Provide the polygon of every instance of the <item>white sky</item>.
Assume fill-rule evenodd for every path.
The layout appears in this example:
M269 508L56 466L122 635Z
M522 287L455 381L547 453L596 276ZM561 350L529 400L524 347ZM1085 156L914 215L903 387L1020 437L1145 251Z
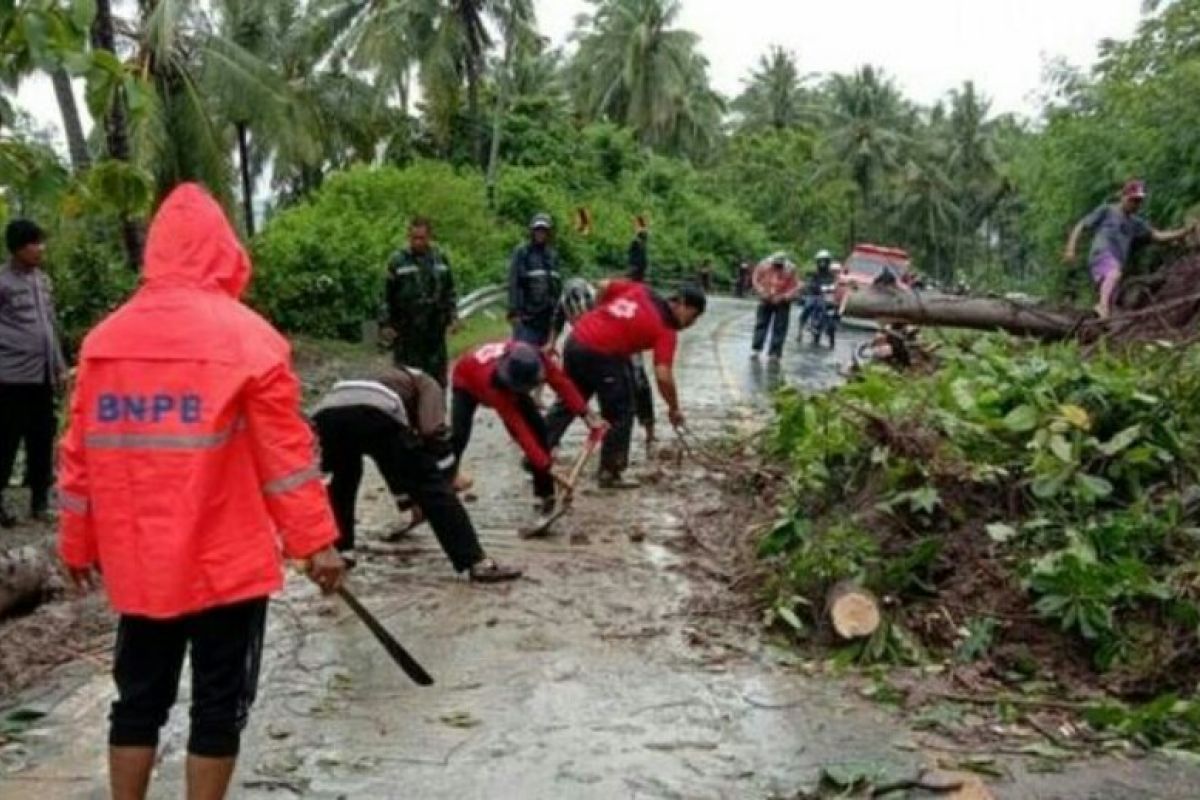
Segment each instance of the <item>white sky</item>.
M797 52L803 72L847 72L867 62L884 67L910 96L923 103L932 103L966 79L972 79L994 100L994 111L1036 112L1033 95L1040 87L1045 58L1064 57L1075 65L1091 65L1100 39L1130 37L1139 19L1141 0L684 0L680 25L700 34L716 88L730 96L739 92L741 80L770 45L777 44ZM584 0L536 0L542 30L561 43L572 29L575 16L591 8Z
M910 96L922 103L933 103L966 79L972 79L993 101L993 110L1033 113L1046 59L1061 57L1076 65L1089 66L1095 58L1097 45L1103 38L1129 38L1138 22L1141 0L683 0L682 26L701 34L701 48L710 61L715 86L726 95L736 95L746 74L770 45L777 44L797 52L803 72L847 72L867 62L884 67ZM577 15L591 9L586 0L535 0L541 29L557 43L565 43ZM22 85L18 102L41 123L57 129L60 119L48 81L33 78Z

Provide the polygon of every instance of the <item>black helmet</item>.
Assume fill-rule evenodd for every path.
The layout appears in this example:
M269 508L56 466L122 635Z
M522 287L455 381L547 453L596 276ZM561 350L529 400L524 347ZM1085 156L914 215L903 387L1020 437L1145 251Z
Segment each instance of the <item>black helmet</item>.
M560 307L568 321L573 321L595 307L596 301L596 293L591 284L582 278L573 278L565 284L560 302Z
M544 380L544 368L541 354L532 345L517 343L498 362L496 372L497 383L502 387L518 393L527 393L538 387Z
M702 288L693 283L685 283L678 288L672 299L687 307L695 310L700 314L705 313L707 305L707 298L705 293Z

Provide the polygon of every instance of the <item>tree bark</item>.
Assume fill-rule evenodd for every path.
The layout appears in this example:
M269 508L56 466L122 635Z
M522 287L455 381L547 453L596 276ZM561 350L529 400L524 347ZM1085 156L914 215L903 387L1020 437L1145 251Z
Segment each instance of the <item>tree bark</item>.
M29 546L3 552L0 552L0 619L5 616L14 609L33 603L42 594L50 588L50 583L56 572L52 557L45 549Z
M91 160L76 99L73 90L71 79L65 69L59 67L51 71L50 75L53 87L62 118L73 170L78 174L86 171L91 166Z
M508 92L516 47L516 35L512 29L514 25L513 20L509 19L505 37L505 51L501 74L497 76L496 87L497 96L486 175L486 192L488 207L494 208L500 158L500 151L504 117L507 111Z
M119 88L111 108L103 121L106 135L107 154L113 159L129 163L131 159L127 101L124 90ZM91 31L91 42L93 49L108 51L116 56L115 28L111 0L96 0L96 14ZM133 271L139 271L141 263L143 238L142 225L124 215L120 222L122 239L127 264Z
M252 238L255 234L255 223L253 201L253 183L252 168L250 162L250 146L248 124L238 122L236 128L241 177L244 225L247 237Z
M909 323L919 325L963 328L979 330L1004 330L1017 335L1028 335L1051 339L1067 338L1090 315L1086 312L1043 309L1031 304L1003 299L962 297L931 292L876 289L867 289L852 293L846 305L846 316Z

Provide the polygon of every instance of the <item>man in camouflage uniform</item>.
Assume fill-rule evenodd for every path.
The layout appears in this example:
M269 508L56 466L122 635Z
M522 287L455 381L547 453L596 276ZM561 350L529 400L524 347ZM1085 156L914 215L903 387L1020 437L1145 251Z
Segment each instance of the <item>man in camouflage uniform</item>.
M387 315L386 337L391 339L395 365L412 366L435 378L445 388L448 381L448 364L447 334L457 323L455 286L448 259L431 243L432 225L426 218L416 217L410 224L408 231L408 248L397 253L389 263L386 291Z

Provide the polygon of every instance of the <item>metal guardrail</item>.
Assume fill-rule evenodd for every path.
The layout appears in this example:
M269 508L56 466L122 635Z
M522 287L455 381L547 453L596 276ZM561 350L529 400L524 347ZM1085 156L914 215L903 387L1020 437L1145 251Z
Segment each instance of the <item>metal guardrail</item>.
M507 294L506 287L502 285L490 285L474 291L459 299L457 305L457 312L459 319L466 319L485 309L489 308L506 299Z

